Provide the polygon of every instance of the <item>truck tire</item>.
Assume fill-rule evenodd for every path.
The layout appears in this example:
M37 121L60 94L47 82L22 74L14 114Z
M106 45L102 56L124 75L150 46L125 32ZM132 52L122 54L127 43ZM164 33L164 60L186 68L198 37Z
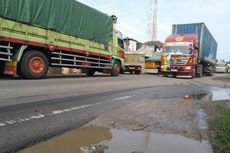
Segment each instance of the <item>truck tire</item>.
M214 73L213 70L211 70L209 76L213 76Z
M196 71L195 68L191 74L191 79L195 78L196 76Z
M121 70L121 66L120 62L115 60L111 71L111 76L119 76Z
M41 79L45 77L48 71L49 65L47 57L42 53L43 52L33 50L33 51L26 52L22 57L21 61L20 62L19 75L27 79Z
M94 75L96 71L93 69L87 69L85 73L86 73L87 76L93 76Z
M5 65L4 62L0 61L0 75L3 75Z
M200 78L204 77L203 76L203 67L204 66L200 65L196 67L198 68L196 69L199 69L198 73L199 71L198 76Z
M19 78L24 79L25 77L22 73L21 69L20 66L21 68L20 63L18 67L17 65L17 76L18 74Z
M177 77L177 73L173 73L173 78L176 78Z
M136 74L140 75L141 74L141 70L136 70L135 73Z

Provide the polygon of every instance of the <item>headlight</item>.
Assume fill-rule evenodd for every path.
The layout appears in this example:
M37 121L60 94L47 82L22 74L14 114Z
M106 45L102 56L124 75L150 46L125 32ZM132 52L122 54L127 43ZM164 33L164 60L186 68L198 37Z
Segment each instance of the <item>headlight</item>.
M186 70L191 70L193 68L190 66L185 67Z

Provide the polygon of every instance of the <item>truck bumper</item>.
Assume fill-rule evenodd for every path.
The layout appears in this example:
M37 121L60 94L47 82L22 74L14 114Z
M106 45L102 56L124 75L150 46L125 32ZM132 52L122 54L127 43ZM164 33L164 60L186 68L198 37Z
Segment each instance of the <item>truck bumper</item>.
M155 68L157 69L145 69L144 71L145 73L149 73L158 74L159 73L159 69Z
M163 76L173 77L184 78L192 78L192 72L187 73L189 72L185 73L186 72L161 72L160 74Z
M141 71L142 69L142 67L140 66L125 66L125 70L126 72L135 71Z
M161 74L164 76L172 76L177 77L188 78L192 78L192 74L194 70L194 66L172 66L172 67L165 69L161 69Z

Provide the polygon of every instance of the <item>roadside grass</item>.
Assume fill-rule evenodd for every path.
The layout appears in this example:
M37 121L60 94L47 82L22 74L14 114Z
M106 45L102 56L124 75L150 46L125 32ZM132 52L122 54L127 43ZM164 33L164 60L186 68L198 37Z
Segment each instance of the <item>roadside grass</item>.
M214 152L217 153L230 153L230 102L226 103L224 103L222 107L222 111L218 112L217 114L211 122L210 129L211 127L210 132L211 142L213 146Z

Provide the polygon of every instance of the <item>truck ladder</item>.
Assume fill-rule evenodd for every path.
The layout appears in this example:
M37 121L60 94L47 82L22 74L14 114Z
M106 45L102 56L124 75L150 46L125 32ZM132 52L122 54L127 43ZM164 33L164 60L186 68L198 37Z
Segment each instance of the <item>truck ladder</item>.
M77 54L79 53L69 53L61 51L53 51L52 54L51 61L51 65L54 66L66 67L79 68L87 68L104 69L111 69L111 61L107 59L105 59L101 57L93 57Z
M7 46L3 45L0 45L0 61L12 61L12 57L13 53L12 55L11 50L12 49L14 48L10 46L10 44L9 42Z

